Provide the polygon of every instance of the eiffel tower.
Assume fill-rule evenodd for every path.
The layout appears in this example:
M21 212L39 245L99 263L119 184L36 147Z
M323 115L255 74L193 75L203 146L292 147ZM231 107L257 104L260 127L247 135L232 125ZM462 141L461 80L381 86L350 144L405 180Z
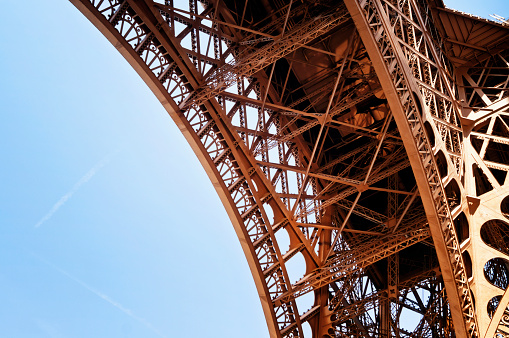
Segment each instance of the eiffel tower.
M252 272L271 337L509 337L509 93L509 25L502 17L495 22L446 8L441 0L271 0L181 0L70 0L118 50L145 81L183 133L210 178L232 222Z

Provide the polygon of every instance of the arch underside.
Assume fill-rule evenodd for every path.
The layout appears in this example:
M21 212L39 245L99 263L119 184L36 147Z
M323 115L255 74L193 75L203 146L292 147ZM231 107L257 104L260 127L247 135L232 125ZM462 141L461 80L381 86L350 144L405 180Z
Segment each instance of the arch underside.
M358 337L427 336L433 337L505 335L509 257L505 237L509 232L503 207L507 191L509 128L507 91L509 71L506 27L474 21L476 29L502 35L497 53L468 49L469 41L459 42L462 48L451 48L440 38L450 27L434 23L445 15L425 1L274 1L197 1L71 0L126 58L160 100L188 140L211 179L231 219L255 279L270 333L274 337Z

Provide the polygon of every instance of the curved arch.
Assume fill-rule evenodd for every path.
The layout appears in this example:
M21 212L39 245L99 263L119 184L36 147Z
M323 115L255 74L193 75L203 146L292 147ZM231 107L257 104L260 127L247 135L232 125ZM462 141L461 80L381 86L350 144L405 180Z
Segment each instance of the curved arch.
M446 109L447 113L432 111L422 90L412 78L404 60L390 54L392 64L383 65L386 60L372 44L368 48L392 111L379 119L368 118L374 109L387 102L374 96L376 90L361 81L354 86L341 73L355 46L363 45L354 33L336 45L342 68L336 69L319 85L331 97L321 100L319 113L296 109L304 102L319 100L312 96L296 99L294 107L282 107L274 100L267 99L275 66L268 70L285 53L296 52L295 46L280 37L260 46L253 59L245 55L224 32L201 23L194 7L188 19L178 18L167 6L127 0L90 1L72 0L75 4L120 51L161 101L192 147L213 183L235 228L255 280L271 336L301 336L303 321L310 324L313 332L319 334L341 329L342 325L323 321L330 312L356 301L351 292L375 286L362 277L369 269L381 270L384 266L379 262L430 237L421 204L415 203L418 193L426 212L446 285L454 322L459 335L475 334L477 330L470 292L451 213L452 207L438 170L433 148L427 135L423 115L432 115L436 122L454 125L436 146L452 173L443 173L449 181L460 182L457 178L462 159L458 121L439 121L448 115L456 119L454 101L437 94L438 109ZM347 21L350 17L342 4L326 15L320 15L293 28L304 41L310 41ZM353 0L348 2L365 44L374 38L364 28L375 26L359 21L363 13L377 7L362 9ZM331 163L318 163L322 149L335 149L322 134L330 129L330 139L347 139L344 152L330 152ZM285 263L296 256L305 258L305 276L297 281L290 280ZM307 313L299 312L295 298L314 291L315 304ZM388 282L390 292L397 292L399 273L396 266L388 264L391 268L389 281L376 281L379 285ZM209 45L214 40L213 52L200 52L200 34L208 30ZM372 143L360 144L347 138L349 134L367 134ZM335 100L337 89L344 85L356 94ZM289 249L279 247L278 234L289 235ZM382 31L383 43L392 46L394 36ZM399 174L410 164L415 176ZM184 36L193 47L185 49L179 41ZM281 115L306 117L298 123ZM168 25L188 20L177 32L177 27ZM385 205L377 202L382 195L390 202ZM237 92L226 92L232 84L237 84ZM343 186L330 192L329 187L338 183ZM279 156L279 162L270 162L267 158ZM458 200L462 196L460 187L455 190ZM353 123L361 115L364 123ZM368 19L378 18L386 25L382 17L375 15ZM386 110L377 109L378 118ZM238 119L238 124L233 124L231 115ZM384 145L388 138L394 145Z
M509 255L509 249L507 245L509 238L509 224L503 220L497 219L493 219L487 221L481 226L480 233L481 238L484 243L490 247L506 255Z
M298 312L292 303L274 307L271 301L274 293L278 294L289 281L283 264L279 264L283 259L274 236L274 230L263 209L261 198L270 193L256 165L251 164L246 158L234 135L228 133L228 129L221 120L208 112L218 108L207 105L207 112L193 107L187 115L181 113L178 104L192 89L199 87L192 64L181 57L177 47L165 31L159 31L157 20L150 16L151 10L147 8L141 9L142 3L131 3L111 0L106 3L100 2L95 7L93 2L83 1L71 1L81 11L122 54L150 88L168 112L186 138L212 182L231 220L246 256L256 284L271 336L279 336L281 318L298 322L292 314ZM279 212L279 218L273 225L287 226L289 222L284 219L284 212ZM252 179L256 181L257 191L250 189ZM274 265L279 265L271 269L271 274L264 274L262 269L269 270ZM142 47L149 49L151 53L143 53ZM265 258L263 262L256 258L258 254ZM271 239L272 245L265 244ZM153 59L159 61L154 65Z
M503 290L505 290L509 285L509 279L508 281L509 274L509 270L507 266L509 265L509 261L503 258L497 258L499 257L490 259L485 265L484 268L484 275L487 281L493 285Z
M509 219L509 196L505 196L500 205L501 211L501 213L506 217L504 218Z

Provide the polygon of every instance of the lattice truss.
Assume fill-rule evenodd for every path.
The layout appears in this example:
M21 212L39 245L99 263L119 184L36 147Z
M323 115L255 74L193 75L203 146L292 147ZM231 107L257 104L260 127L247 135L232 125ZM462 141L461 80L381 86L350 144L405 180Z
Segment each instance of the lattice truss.
M507 33L506 27L470 18L469 36L444 38L445 27L436 24L448 10L424 0L271 1L71 0L114 44L150 86L185 135L214 183L239 237L254 276L271 337L435 337L507 335L509 263L509 204L506 178L509 167L509 115L508 108L509 54L507 46L489 50L473 40L494 26Z

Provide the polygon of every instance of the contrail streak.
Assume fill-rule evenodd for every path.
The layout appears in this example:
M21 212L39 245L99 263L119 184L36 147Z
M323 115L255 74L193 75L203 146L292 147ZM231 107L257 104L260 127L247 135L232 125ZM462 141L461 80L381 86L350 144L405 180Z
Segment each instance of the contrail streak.
M159 336L164 338L168 338L164 335L149 322L145 319L136 315L129 309L125 307L105 294L92 287L86 283L62 269L46 260L34 253L30 252L33 256L42 262L56 270L70 279L74 281L100 298L104 300L118 309L130 317L142 324L150 330Z
M82 177L80 179L72 188L72 189L63 196L57 201L46 215L42 218L39 221L34 227L37 228L50 219L73 195L80 187L91 179L109 160L109 155L100 161L93 167Z

